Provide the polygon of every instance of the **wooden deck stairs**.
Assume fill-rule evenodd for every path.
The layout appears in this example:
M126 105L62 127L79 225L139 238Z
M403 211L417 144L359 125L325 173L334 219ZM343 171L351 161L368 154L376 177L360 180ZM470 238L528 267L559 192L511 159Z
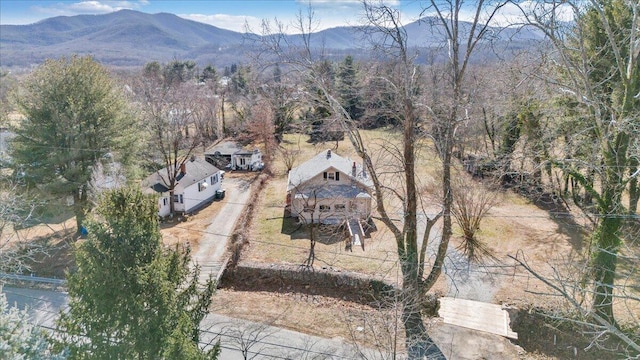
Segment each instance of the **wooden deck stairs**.
M444 323L455 325L491 333L513 339L518 339L518 334L510 329L510 318L508 312L498 305L463 299L448 297L439 298L440 302L439 316L444 319Z
M350 236L350 244L347 244L347 246L350 250L354 246L361 246L364 252L365 247L364 242L365 233L359 220L354 218L352 218L347 220L347 226L349 230Z

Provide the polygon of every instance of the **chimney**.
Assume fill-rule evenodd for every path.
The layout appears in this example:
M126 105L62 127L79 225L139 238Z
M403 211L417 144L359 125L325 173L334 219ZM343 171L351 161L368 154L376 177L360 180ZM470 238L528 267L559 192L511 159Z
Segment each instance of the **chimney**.
M182 174L186 174L186 164L184 163L183 162L180 166L180 171Z
M352 169L352 177L354 177L355 178L357 173L356 164L356 162L353 162Z
M331 158L331 150L329 150L331 149L327 150L327 156L326 154L327 159Z

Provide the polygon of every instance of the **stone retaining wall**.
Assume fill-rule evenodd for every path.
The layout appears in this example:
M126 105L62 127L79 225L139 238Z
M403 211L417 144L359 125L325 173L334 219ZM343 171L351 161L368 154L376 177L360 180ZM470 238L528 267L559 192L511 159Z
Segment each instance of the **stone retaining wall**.
M328 268L318 268L308 269L303 266L276 264L248 263L242 262L223 274L219 287L233 289L239 291L255 291L292 292L333 297L364 304L372 304L381 303L387 298L394 294L397 288L391 284L370 277L362 274Z

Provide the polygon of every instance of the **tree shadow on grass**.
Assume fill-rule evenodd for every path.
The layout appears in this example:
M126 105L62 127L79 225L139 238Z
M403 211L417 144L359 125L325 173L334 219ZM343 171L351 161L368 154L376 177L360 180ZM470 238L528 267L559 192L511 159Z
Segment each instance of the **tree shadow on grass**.
M62 224L73 218L75 215L71 206L68 206L61 201L46 201L36 205L31 215L27 217L28 208L25 213L20 215L27 220L21 223L16 227L17 229L28 228L42 224L48 225L57 224Z
M558 227L558 233L568 237L570 243L574 250L579 252L583 250L584 241L586 233L583 227L577 223L575 217L570 211L568 203L554 192L549 192L542 189L524 185L514 186L511 190L523 196L531 201L535 206L549 214L550 218Z
M288 210L285 209L283 215L282 220L281 233L290 236L292 240L310 240L310 225L299 222L296 218L291 216ZM346 229L343 225L336 225L314 224L315 227L316 241L325 245L330 245L345 241L347 234L345 233Z

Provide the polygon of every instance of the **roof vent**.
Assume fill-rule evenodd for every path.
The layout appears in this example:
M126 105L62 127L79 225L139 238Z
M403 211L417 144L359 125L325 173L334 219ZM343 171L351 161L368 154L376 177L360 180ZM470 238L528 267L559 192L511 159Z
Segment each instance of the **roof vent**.
M327 159L331 158L331 150L329 150L331 149L327 150L327 156L326 154Z

